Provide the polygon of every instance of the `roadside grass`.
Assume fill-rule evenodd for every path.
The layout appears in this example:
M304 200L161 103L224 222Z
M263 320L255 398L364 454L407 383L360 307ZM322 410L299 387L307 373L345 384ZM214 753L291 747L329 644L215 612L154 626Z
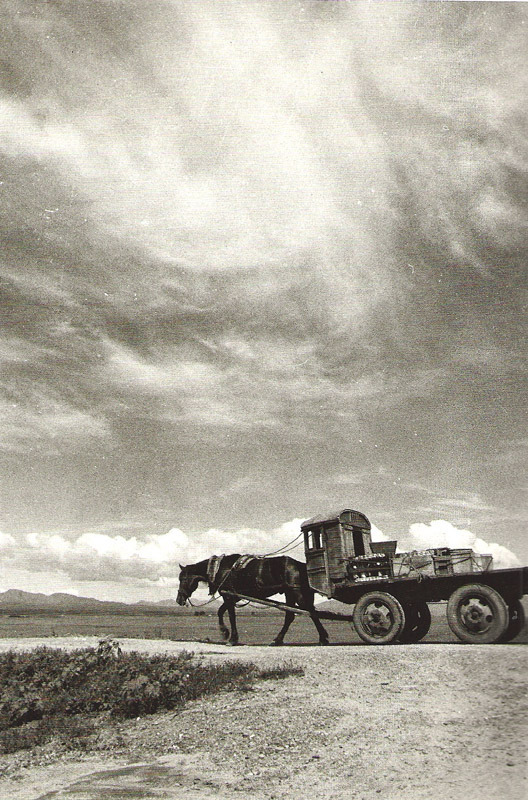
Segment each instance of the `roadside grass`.
M147 655L134 652L122 653L118 643L112 640L102 640L97 648L87 648L71 652L43 647L27 653L9 651L0 655L0 753L6 754L44 744L53 738L69 749L86 747L102 718L120 720L181 708L187 702L206 695L226 691L250 691L255 682L304 674L302 668L292 664L262 670L254 663L236 661L220 664L208 663L190 653L183 652L177 656L165 655Z

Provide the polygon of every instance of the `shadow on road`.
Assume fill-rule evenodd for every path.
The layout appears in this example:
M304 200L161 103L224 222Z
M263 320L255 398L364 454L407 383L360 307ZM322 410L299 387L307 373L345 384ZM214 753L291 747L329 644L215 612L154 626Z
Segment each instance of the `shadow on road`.
M158 797L167 800L188 800L189 792L197 792L201 798L217 798L221 800L221 785L214 781L205 779L193 774L186 773L176 767L155 763L150 764L138 764L120 768L95 772L73 782L69 786L40 795L36 800L116 800L153 800Z

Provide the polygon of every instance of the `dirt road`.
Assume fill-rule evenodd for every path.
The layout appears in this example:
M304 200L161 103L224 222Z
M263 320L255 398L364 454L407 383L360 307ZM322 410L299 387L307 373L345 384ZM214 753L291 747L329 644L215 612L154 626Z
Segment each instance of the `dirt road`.
M158 714L122 724L111 734L103 730L93 752L82 757L74 753L48 765L14 770L7 768L0 782L0 797L12 800L61 799L91 800L110 797L222 800L304 800L309 797L319 800L370 800L381 797L385 800L505 800L523 800L527 796L526 751L526 648L522 645L467 646L454 644L427 644L381 647L353 646L295 646L276 649L260 646L229 648L221 645L129 640L122 644L129 649L171 652L191 649L213 659L245 658L263 665L291 662L304 666L305 676L261 683L252 692L220 695L195 702L180 713ZM91 640L52 641L55 646L86 646ZM22 647L21 639L9 644Z

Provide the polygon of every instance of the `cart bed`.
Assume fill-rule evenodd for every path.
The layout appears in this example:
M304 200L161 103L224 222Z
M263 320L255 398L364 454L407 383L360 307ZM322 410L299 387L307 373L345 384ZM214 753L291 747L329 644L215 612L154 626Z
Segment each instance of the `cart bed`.
M514 568L440 576L421 575L417 577L388 577L375 580L352 582L348 580L335 584L332 598L348 604L355 604L361 596L367 592L376 591L388 592L400 600L407 602L436 602L449 599L450 595L461 586L472 584L486 585L495 589L508 601L519 599L528 592L528 567Z

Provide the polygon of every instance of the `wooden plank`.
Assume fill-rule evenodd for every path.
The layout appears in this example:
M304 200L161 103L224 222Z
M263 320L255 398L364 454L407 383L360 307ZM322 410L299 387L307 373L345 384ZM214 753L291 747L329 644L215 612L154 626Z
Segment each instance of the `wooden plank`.
M273 600L256 598L242 594L224 591L221 594L237 599L243 599L263 605L276 608L282 611L290 611L295 614L299 614L310 615L310 612L304 609L289 606L282 602ZM330 620L337 620L352 621L352 615L346 615L335 612L319 611L316 608L316 612L320 618Z
M243 599L263 605L277 608L284 611L288 610L296 614L303 614L308 615L311 613L304 609L300 609L296 607L292 607L278 601L256 598L243 594L224 591L222 589L221 594L234 598Z

